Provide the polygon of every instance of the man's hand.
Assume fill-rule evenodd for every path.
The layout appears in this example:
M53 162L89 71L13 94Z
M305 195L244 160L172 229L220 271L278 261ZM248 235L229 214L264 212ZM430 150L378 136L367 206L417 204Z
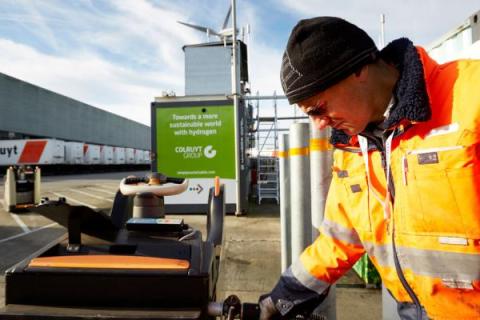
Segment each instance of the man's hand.
M264 295L259 298L260 315L260 320L269 320L280 319L280 314L278 310L276 308L272 299L269 295Z

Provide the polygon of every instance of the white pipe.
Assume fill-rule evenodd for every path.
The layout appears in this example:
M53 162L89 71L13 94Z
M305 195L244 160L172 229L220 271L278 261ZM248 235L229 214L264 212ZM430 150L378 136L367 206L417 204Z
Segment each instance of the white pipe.
M291 199L291 242L292 261L296 261L303 251L311 242L311 213L310 190L310 166L308 154L309 140L309 123L294 123L290 126L289 145L290 181Z
M330 129L317 130L311 122L310 129L310 154L311 192L312 228L312 241L314 241L319 234L318 230L324 218L325 203L332 176L331 172L332 160L332 151L329 145L328 141L330 134Z
M235 214L238 216L244 214L242 206L240 175L241 175L240 160L241 155L240 144L239 112L238 86L237 65L236 21L236 1L232 0L232 22L233 26L232 41L232 87L232 93L234 105L234 120L235 142L235 169L236 199L236 210Z
M279 138L279 165L280 173L279 171L280 193L280 214L281 236L281 272L285 271L292 262L291 259L291 236L290 232L291 228L290 199L290 177L288 151L289 140L288 134L281 134Z
M385 14L382 13L380 16L381 29L380 44L380 49L384 48L385 44Z

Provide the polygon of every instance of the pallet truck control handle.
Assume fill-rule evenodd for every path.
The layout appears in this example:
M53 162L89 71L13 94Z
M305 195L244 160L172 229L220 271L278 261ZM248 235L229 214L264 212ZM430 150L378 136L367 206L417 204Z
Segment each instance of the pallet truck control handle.
M127 196L131 195L135 195L139 193L152 193L158 196L167 196L179 194L185 191L188 187L188 179L167 177L163 175L154 174L150 177L133 177L131 176L123 179L120 183L120 190L122 194Z
M260 308L258 303L242 303L236 295L229 295L224 301L218 302L209 302L207 310L208 315L216 317L222 317L222 319L231 320L235 319L246 320L260 320ZM329 320L324 314L311 313L309 314L297 313L281 319L292 320Z
M207 311L208 315L216 317L222 317L222 319L231 320L235 319L246 320L255 320L259 319L260 315L260 310L258 304L250 303L242 303L239 298L235 295L229 295L224 301L218 302L210 302L208 306Z

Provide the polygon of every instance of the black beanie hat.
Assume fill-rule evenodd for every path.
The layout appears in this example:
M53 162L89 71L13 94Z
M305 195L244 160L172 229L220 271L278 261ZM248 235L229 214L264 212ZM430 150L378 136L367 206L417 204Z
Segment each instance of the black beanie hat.
M340 18L332 17L318 17L302 20L293 28L284 53L281 68L281 83L290 105L311 97L344 79L365 65L375 60L378 52L374 41L368 36L366 32L354 25Z

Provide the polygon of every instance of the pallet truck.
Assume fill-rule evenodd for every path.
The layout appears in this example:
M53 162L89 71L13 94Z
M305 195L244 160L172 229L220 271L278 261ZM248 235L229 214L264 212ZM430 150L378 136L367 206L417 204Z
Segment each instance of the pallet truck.
M188 179L172 178L153 172L149 177L128 177L122 180L110 213L96 211L84 206L72 206L61 198L55 201L47 200L31 209L66 227L69 233L6 271L5 278L5 308L0 311L0 319L212 319L208 314L208 303L215 300L221 248L223 237L223 224L225 208L224 187L217 181L214 188L209 191L209 209L207 215L207 235L204 241L200 231L192 228L181 219L166 219L164 212L164 197L180 193L187 189Z
M16 212L28 209L40 203L40 194L41 172L39 167L34 168L21 166L19 167L8 167L4 180L4 209L8 212Z
M11 320L79 320L97 320L101 319L118 320L134 319L163 320L181 319L185 320L222 319L259 319L259 304L242 303L237 296L231 295L223 301L216 302L216 286L219 270L225 210L225 190L217 178L209 194L205 241L200 231L191 227L181 219L166 218L164 212L164 197L181 193L187 189L189 180L169 177L153 172L149 177L129 177L122 179L110 212L95 211L85 206L72 206L63 198L54 201L46 199L30 210L43 215L67 228L68 233L30 256L5 272L5 307L0 310L0 319ZM325 319L296 315L291 319Z

